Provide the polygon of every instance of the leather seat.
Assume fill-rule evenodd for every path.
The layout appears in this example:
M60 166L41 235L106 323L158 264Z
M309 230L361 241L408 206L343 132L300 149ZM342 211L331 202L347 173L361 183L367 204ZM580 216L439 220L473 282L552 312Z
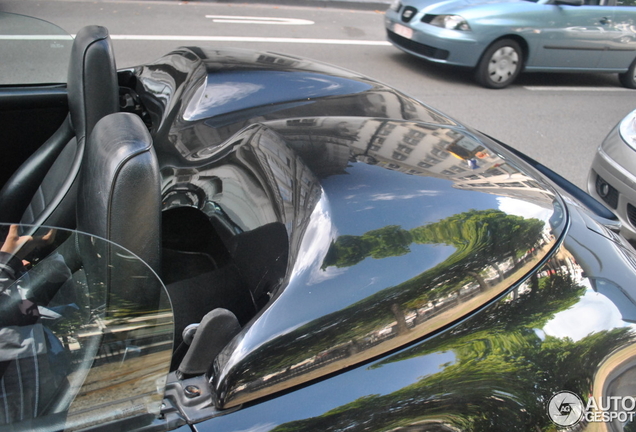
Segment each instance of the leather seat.
M155 269L159 269L161 204L159 168L149 132L139 117L129 113L113 113L99 120L88 138L78 179L77 230L89 234L73 235L52 254L48 255L29 271L24 287L32 290L28 296L38 301L30 303L36 312L39 305L48 306L51 299L59 303L60 289L78 290L73 294L67 292L68 298L88 300L91 310L98 311L105 303L111 311L119 312L118 307L134 305L132 312L157 311L162 291L159 281L138 258L143 260ZM45 341L47 328L53 324L43 325L38 315L26 315L17 326L5 312L0 328L0 343L4 355L0 356L0 401L5 408L0 412L0 430L61 430L65 428L66 414L97 353L98 348L104 348L104 339L119 337L113 333L88 335L73 357L73 375L64 363L69 361L66 352L53 334ZM18 292L13 299L4 298L3 311L22 299ZM101 237L121 245L123 249L95 237ZM26 345L28 349L22 347L23 341L37 341ZM66 266L78 259L81 265ZM4 289L18 286L11 281ZM78 308L74 301L71 309Z
M99 26L90 26L80 29L73 44L68 74L68 93L69 115L57 131L17 170L0 191L0 222L57 226L73 228L75 224L75 208L77 179L81 164L86 139L99 119L118 110L118 88L116 68L110 37L106 28Z
M158 161L152 145L152 139L142 120L134 114L121 112L106 116L98 122L88 140L79 178L77 209L77 230L106 239L121 246L139 257L157 273L160 267L161 255L161 183ZM153 307L158 299L157 287L142 280L135 281L130 275L147 273L146 268L135 268L140 265L138 259L105 242L91 242L89 236L79 236L79 253L85 268L87 279L108 283L111 295ZM121 274L122 280L114 280Z

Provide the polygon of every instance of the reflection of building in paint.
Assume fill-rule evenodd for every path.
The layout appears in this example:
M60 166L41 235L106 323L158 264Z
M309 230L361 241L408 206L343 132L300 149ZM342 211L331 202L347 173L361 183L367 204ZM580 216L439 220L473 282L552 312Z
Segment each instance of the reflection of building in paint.
M290 236L296 226L304 226L320 198L322 190L318 179L297 154L277 134L265 128L259 128L246 142L241 136L222 146L214 146L202 149L190 155L194 159L200 160L211 159L210 164L199 167L174 169L165 167L162 171L164 181L162 192L164 196L171 190L191 188L202 191L207 200L216 204L209 209L209 217L216 213L214 207L219 206L227 218L242 231L248 231L273 222L280 222L285 225ZM218 153L232 154L233 162L219 165L214 162ZM203 211L208 212L206 206Z
M480 191L485 193L489 193L496 190L497 194L513 198L517 198L538 204L545 203L553 199L553 195L544 189L534 180L519 172L511 173L511 166L505 164L480 174L481 175L475 175L456 183L455 187L459 189Z
M294 119L269 123L304 160L318 177L344 173L348 162L356 161L379 166L413 175L422 175L451 180L455 189L471 190L529 201L543 208L551 209L553 198L551 191L523 173L515 166L491 151L484 148L481 142L464 132L448 126L423 123L376 119L319 117Z
M304 118L300 119L285 120L284 131L276 130L283 133L284 139L297 155L301 155L305 164L309 165L313 173L319 178L344 173L350 158L350 146L353 140L357 139L359 130L355 125L339 118Z
M486 193L496 192L497 194L529 200L543 206L554 198L539 183L520 172L518 168L486 150L479 141L454 129L443 126L406 122L389 122L370 120L361 129L361 135L369 140L360 140L352 145L354 153L366 150L365 156L374 158L380 166L409 174L421 174L453 180L455 189L476 190Z
M453 180L455 188L490 193L495 192L501 195L531 201L544 207L553 200L552 195L535 180L520 172L518 168L485 148L480 142L464 132L445 125L377 119L319 117L294 119L270 123L295 150L303 154L303 158L318 177L343 173L349 159L380 166L413 175L422 175Z
M378 164L387 168L409 174L425 174L440 177L455 177L460 174L485 171L499 157L493 157L485 152L480 143L449 127L422 123L369 120L362 128L361 136L365 137L353 144L355 153L363 152L377 159ZM476 168L469 161L477 156L481 157Z
M318 179L306 166L295 152L282 142L277 135L266 129L258 131L258 137L252 140L251 144L262 170L268 178L267 184L276 185L276 189L271 191L273 195L272 199L278 220L285 224L288 233L291 237L295 222L297 226L306 226L306 223L321 195L321 188Z

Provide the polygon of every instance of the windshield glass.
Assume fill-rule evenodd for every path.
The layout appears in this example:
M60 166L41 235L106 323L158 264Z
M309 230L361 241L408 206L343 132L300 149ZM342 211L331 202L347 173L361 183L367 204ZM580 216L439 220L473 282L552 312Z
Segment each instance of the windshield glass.
M37 84L54 84L67 83L67 70L69 62L72 43L72 38L67 32L52 24L32 17L0 12L0 76L0 85Z
M149 425L159 414L172 352L173 318L165 288L154 272L141 260L128 251L106 240L77 232L46 228L38 228L31 237L21 233L34 231L32 227L0 224L0 431L75 430L114 421L133 422L135 426Z

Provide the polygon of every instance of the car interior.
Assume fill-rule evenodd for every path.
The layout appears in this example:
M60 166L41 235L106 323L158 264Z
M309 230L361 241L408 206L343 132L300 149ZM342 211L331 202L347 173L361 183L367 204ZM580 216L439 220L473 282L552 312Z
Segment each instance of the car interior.
M132 252L157 273L167 288L174 316L174 332L171 371L184 378L208 372L215 356L269 300L272 289L285 275L289 250L287 231L283 223L273 222L248 231L237 230L220 210L219 217L210 217L193 206L162 206L161 175L148 126L139 115L127 111L129 90L119 88L121 83L131 79L129 71L117 74L111 40L105 27L89 26L80 30L74 40L68 74L68 86L24 87L0 94L0 127L6 127L9 143L20 143L21 152L8 159L0 193L0 224L20 224L21 235L31 235L43 226L67 228L106 239ZM157 308L157 285L118 280L136 270L116 272L103 267L103 262L90 257L122 253L90 243L90 235L67 239L66 265L81 267L89 287L91 278L108 281L111 296ZM139 260L132 260L130 266L139 266ZM55 293L48 292L45 297L55 297Z
M79 31L73 45L68 75L67 101L68 115L56 131L16 169L0 190L0 222L65 227L73 228L77 181L86 139L99 119L118 110L118 87L114 56L107 29L97 26L88 26ZM3 114L5 122L17 120L22 132L14 140L24 145L19 147L33 147L38 136L28 139L31 130L40 130L40 125L30 123L34 118L38 120L40 108L33 112L24 112L5 108ZM26 96L16 97L28 106L29 100L34 100L34 106L39 106L37 99L47 97L46 93L42 94L34 89ZM47 130L57 114L57 110L44 108L47 113L43 130ZM9 99L6 103L12 108ZM11 132L14 127L7 127Z

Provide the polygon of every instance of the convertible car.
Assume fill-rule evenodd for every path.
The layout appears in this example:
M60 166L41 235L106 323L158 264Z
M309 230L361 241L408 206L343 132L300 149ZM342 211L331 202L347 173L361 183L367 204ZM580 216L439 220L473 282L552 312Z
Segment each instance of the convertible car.
M617 218L588 195L532 159L390 87L358 74L302 58L273 53L205 47L181 47L150 64L117 71L107 29L94 25L79 30L74 40L50 23L0 13L0 126L3 133L0 262L0 431L323 431L490 431L575 429L630 430L636 406L636 251L620 236Z

